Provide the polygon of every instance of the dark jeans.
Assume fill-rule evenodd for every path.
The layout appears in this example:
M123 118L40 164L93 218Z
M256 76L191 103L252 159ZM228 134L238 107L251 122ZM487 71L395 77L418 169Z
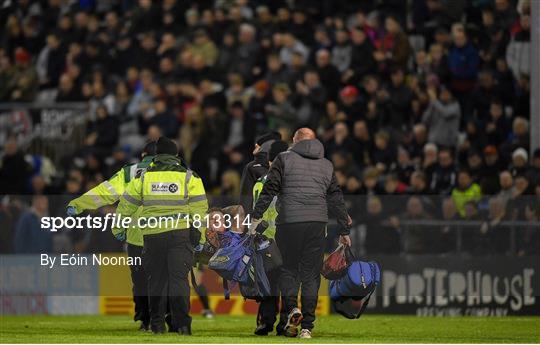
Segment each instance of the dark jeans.
M130 266L131 278L133 286L132 290L133 294L133 299L135 306L135 310L134 321L141 321L145 324L150 323L150 317L148 293L148 279L143 266L141 265ZM143 247L130 244L127 244L127 250L128 256L133 258L142 257Z
M152 331L165 330L165 316L168 301L171 314L171 326L173 331L185 326L191 326L191 318L189 314L190 306L190 288L188 280L188 274L193 262L193 249L190 243L189 230L175 230L157 234L144 236L143 264L148 276L148 286Z
M276 242L281 252L283 259L283 263L279 280L279 286L281 293L283 304L283 313L288 314L293 308L297 307L297 301L299 290L301 293L301 299L303 319L301 326L306 329L313 330L318 297L318 292L320 285L320 274L323 262L326 223L318 222L304 222L302 223L297 223L278 225L276 233Z

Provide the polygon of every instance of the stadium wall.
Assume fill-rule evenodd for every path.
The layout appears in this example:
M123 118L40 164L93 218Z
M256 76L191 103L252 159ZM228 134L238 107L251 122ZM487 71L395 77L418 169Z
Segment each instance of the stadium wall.
M540 257L511 257L501 256L479 257L442 256L426 255L412 256L386 256L378 258L382 265L382 283L372 304L372 312L383 313L415 314L419 316L495 316L518 315L540 315L540 307L540 268Z
M540 315L540 257L519 258L499 256L486 258L474 258L423 256L382 256L377 258L383 269L382 282L370 304L370 313L413 314L420 316L435 315L445 316L460 315L487 316L522 315ZM0 315L27 314L76 315L81 314L103 314L112 315L131 314L133 310L129 270L128 266L56 266L52 268L40 265L40 255L0 255ZM244 301L236 288L228 302L224 299L221 279L212 270L204 270L199 277L209 291L211 306L216 313L233 315L256 314L257 306L254 301ZM328 281L322 281L317 313L322 316L332 311L328 295ZM196 294L192 292L192 313L199 313L202 308ZM109 257L124 257L124 254L113 253L103 255Z

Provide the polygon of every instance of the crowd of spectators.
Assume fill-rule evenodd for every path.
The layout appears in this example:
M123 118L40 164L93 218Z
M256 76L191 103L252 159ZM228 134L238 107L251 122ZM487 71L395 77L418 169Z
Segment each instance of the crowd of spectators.
M297 126L308 126L316 130L336 171L337 179L346 194L355 223L363 225L355 230L369 253L436 253L456 251L456 229L448 225L428 232L405 221L433 219L477 221L480 225L460 235L461 250L476 253L539 253L537 228L522 227L516 231L500 224L510 220L537 221L540 216L540 151L529 152L530 0L411 0L347 1L215 0L112 1L20 0L0 8L0 102L87 102L89 111L85 143L53 168L47 157L24 157L13 138L6 141L0 171L0 189L3 194L43 194L78 195L108 177L126 163L134 159L146 140L165 135L177 140L184 160L202 177L209 192L232 201L238 197L241 170L251 158L255 135L277 129L288 142ZM3 204L2 221L13 221L9 205Z

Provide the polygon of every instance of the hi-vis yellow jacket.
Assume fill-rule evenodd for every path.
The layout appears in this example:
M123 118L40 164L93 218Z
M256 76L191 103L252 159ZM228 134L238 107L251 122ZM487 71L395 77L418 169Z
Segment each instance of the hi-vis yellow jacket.
M262 219L269 223L269 225L263 234L269 238L275 238L276 227L275 223L278 213L276 207L277 196L276 198L275 196L270 205L264 213ZM254 185L253 190L253 207L254 207L261 193L265 183L267 179L267 175L260 177Z
M124 192L127 185L137 178L141 176L143 172L147 169L154 157L146 155L138 164L126 165L108 180L103 182L90 190L81 196L71 201L68 205L76 208L76 215L88 210L94 210L107 205L112 205L118 201ZM135 227L128 229L125 242L137 246L143 246L143 239L140 229ZM115 234L115 228L112 233Z
M201 178L192 171L183 166L179 158L166 154L160 154L155 156L147 170L141 176L128 184L117 208L117 214L121 217L132 217L139 208L138 219L132 218L132 225L136 221L136 226L140 226L143 236L152 234L156 234L178 229L183 230L192 227L198 228L201 233L201 244L205 241L205 231L206 225L205 216L208 209L208 204L204 187Z

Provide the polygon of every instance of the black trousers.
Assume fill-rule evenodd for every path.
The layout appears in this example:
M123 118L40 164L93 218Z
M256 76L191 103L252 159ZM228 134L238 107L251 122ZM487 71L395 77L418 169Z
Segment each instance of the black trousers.
M279 314L280 296L279 283L280 269L276 269L272 271L266 273L270 284L271 296L265 297L259 301L259 305L257 317L257 325L263 324L269 327L274 325L276 321L278 312ZM284 322L286 322L286 315L280 315L280 323L278 326L278 332L283 331Z
M188 280L188 273L193 263L193 248L190 242L188 230L175 230L157 234L144 236L143 264L148 276L148 286L151 321L151 327L153 331L165 330L165 316L167 309L167 302L170 310L171 321L170 326L174 332L182 327L191 325L191 318L189 314L190 306L190 288Z
M132 285L133 299L135 306L135 310L134 321L141 321L147 325L150 321L149 300L148 295L148 279L145 271L143 265L132 265L130 266ZM128 256L134 258L142 258L143 246L136 246L128 243L127 248Z
M303 317L301 326L306 329L313 330L318 297L318 292L321 280L320 273L322 268L325 242L325 235L326 223L320 222L304 222L278 225L276 232L276 242L281 252L283 260L279 282L283 305L282 313L289 314L297 305L298 293L301 292L301 306Z

